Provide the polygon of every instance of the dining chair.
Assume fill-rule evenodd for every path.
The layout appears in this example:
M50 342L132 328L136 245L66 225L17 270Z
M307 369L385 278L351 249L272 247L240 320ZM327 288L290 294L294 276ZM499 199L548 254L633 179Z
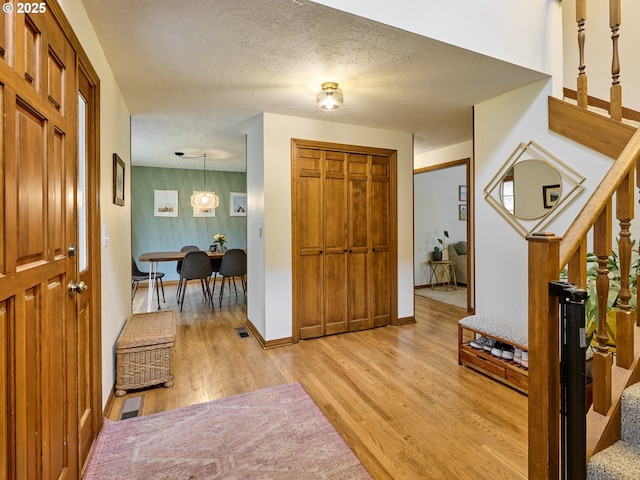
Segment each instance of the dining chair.
M180 250L180 252L198 251L201 249L197 246L193 245L184 245ZM178 259L176 267L176 271L180 277L183 261ZM182 282L180 278L179 280L177 288L176 298L179 299L181 294Z
M210 260L212 268L212 280L211 295L213 295L215 290L215 286L218 274L219 274L222 260L222 256L217 258L211 258Z
M133 289L132 292L131 301L133 302L134 298L136 294L139 282L149 280L149 272L144 272L139 269L133 257L131 257L132 267L132 285ZM166 275L162 272L157 272L154 274L152 274L152 278L155 282L156 291L158 303L158 309L160 309L159 290L159 285L162 290L163 302L166 302L165 295L162 278Z
M180 311L182 311L184 303L184 299L187 287L188 281L197 279L201 281L202 290L206 300L213 305L212 295L209 288L209 278L212 273L211 263L207 252L203 251L188 251L185 256L182 263L180 276L180 281L182 285L180 301Z
M235 277L240 277L244 295L246 296L246 283L247 263L246 252L242 249L229 249L224 254L221 262L219 274L222 276L222 282L219 297L219 303L221 306L226 280L229 284L230 289L232 279L237 297L237 287L235 281Z

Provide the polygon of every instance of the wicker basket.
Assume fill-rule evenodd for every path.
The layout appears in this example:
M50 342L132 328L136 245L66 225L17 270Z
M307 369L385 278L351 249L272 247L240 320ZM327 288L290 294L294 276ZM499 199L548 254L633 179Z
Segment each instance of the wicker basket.
M173 372L172 368L176 331L176 323L175 310L149 313L135 314L129 317L117 341L116 350L117 377L115 396L121 396L126 394L126 390L137 389L160 384L169 387L173 386Z

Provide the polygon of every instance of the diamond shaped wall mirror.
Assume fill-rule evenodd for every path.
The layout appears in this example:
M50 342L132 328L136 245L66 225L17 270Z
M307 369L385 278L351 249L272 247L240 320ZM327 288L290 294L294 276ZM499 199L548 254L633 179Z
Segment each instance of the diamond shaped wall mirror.
M584 177L531 140L528 144L521 143L514 151L484 190L485 198L522 236L526 237L536 231L541 231L584 190Z

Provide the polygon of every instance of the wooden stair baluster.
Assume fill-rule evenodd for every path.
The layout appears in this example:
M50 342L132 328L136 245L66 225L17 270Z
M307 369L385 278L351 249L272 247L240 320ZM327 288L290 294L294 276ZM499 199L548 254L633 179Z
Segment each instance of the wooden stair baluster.
M583 236L583 238L568 264L568 281L573 284L582 289L587 289L587 244L587 238Z
M611 405L611 381L612 361L607 344L608 340L606 321L607 301L609 289L609 281L607 265L609 256L612 250L611 236L612 232L611 200L610 198L594 224L594 252L598 259L598 265L596 283L596 290L598 301L598 318L597 345L593 361L594 390L593 397L593 407L596 412L606 415Z
M610 117L614 120L621 121L622 117L622 88L620 84L620 72L619 49L618 41L619 39L619 30L621 23L621 7L620 0L610 0L609 4L610 16L610 26L612 33L613 50L612 55L612 65L611 69L612 77L612 85L610 89Z
M579 72L577 79L577 105L582 108L587 109L588 105L587 76L585 71L584 52L586 34L585 29L587 15L586 0L576 0L576 21L578 25L578 38L579 64L578 68Z
M620 239L618 244L621 284L618 307L616 314L616 365L628 369L634 361L634 331L633 312L629 303L631 296L629 285L632 245L630 227L631 221L634 217L634 197L633 172L628 172L616 193L616 205L617 217L620 223Z

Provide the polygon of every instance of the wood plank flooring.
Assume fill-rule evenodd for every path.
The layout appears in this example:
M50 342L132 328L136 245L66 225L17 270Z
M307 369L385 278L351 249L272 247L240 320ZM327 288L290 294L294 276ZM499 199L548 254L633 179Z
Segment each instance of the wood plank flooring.
M293 345L264 351L253 337L240 338L234 328L246 326L246 306L243 295L226 297L221 308L205 306L199 288L189 286L183 313L177 312L178 331L175 350L175 386L168 389L161 387L134 392L115 400L107 418L117 419L123 400L144 392L143 415L159 412L290 382L300 382L376 479L527 479L527 399L525 395L457 363L457 320L466 315L466 311L421 297L415 296L416 324L388 327L304 341ZM135 301L134 312L146 309L146 290L140 290ZM174 288L166 288L167 308L176 309Z

